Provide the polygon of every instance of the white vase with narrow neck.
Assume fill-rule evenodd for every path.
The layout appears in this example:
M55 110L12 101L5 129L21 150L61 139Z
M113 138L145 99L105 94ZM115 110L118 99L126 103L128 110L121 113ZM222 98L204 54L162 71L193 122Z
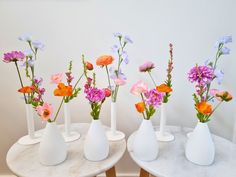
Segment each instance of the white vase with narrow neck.
M90 127L86 136L84 144L84 155L87 160L92 161L99 161L103 160L107 158L109 154L109 143L105 133L105 131L102 124L100 120L95 120L93 119L90 125Z
M161 107L161 111L160 126L160 130L158 131L156 131L156 136L159 142L160 141L165 141L163 142L173 141L175 137L174 136L174 135L167 131L166 128L166 103L162 103Z
M198 122L197 126L196 126L191 135L188 139L186 144L185 151L186 158L190 161L196 164L201 165L210 165L213 163L215 155L215 146L210 132L207 123L204 123Z
M55 122L48 122L45 129L44 128L44 133L42 139L40 143L39 150L39 157L40 163L47 166L51 166L56 165L61 163L66 159L67 155L67 146L61 133Z
M80 138L80 134L78 132L74 131L71 130L71 120L70 107L70 103L64 103L63 107L64 109L64 126L65 130L64 128L63 136L65 140L65 142L71 142L79 139Z
M143 120L138 130L135 135L133 143L133 147L132 149L134 154L139 160L146 161L152 161L156 159L158 155L159 149L158 141L157 141L155 133L151 120L149 120L143 119Z
M111 129L106 132L107 137L109 141L117 141L121 140L125 138L125 134L122 132L117 130L117 103L112 101L111 104Z
M25 104L26 114L27 127L28 135L21 137L18 141L19 144L24 145L29 145L39 143L41 139L41 136L39 134L35 134L34 118L34 114L32 105L30 104Z

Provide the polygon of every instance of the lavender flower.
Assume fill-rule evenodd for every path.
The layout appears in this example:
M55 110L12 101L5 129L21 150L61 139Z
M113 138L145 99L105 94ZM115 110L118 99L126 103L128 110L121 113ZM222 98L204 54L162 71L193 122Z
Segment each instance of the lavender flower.
M133 42L129 36L127 35L125 35L124 40L125 43L131 43L132 45Z
M114 45L111 47L111 51L114 53L117 53L119 49L120 48L116 45Z
M230 54L230 49L226 47L223 47L221 50L221 54L225 55Z
M139 71L142 72L148 72L146 71L150 72L154 67L155 69L155 66L153 62L149 61L146 62L140 66L139 67Z
M124 63L127 64L129 63L128 55L126 51L123 51L121 54L121 56L123 60Z
M150 106L150 105L156 108L160 106L162 104L163 98L163 97L165 93L161 92L159 92L155 89L153 89L149 91L144 93L145 98L146 97L145 101L148 106Z
M13 52L4 53L4 56L3 61L6 63L20 61L22 61L25 57L24 53L20 51L11 51Z
M118 32L114 33L113 32L114 37L118 37L121 38L122 36L122 34Z
M203 85L207 85L206 84L211 82L214 76L213 69L207 66L196 66L192 68L191 68L190 72L189 70L188 77L189 81L193 83L193 82L197 82L199 84L205 86Z
M32 40L32 34L30 33L25 33L18 38L18 39L22 41L31 42Z
M222 83L224 76L224 72L221 70L216 70L215 73L216 78L219 85Z
M33 53L31 49L28 49L23 52L25 55L26 56L32 58L33 57Z
M34 40L32 43L32 44L36 50L37 49L43 50L45 46L43 43L38 40Z
M104 100L106 96L105 97L105 93L103 89L93 88L95 87L90 87L85 89L86 97L89 101L93 103L97 103L102 101Z
M222 37L216 42L215 47L218 48L220 44L225 44L233 42L232 41L232 36L224 36Z

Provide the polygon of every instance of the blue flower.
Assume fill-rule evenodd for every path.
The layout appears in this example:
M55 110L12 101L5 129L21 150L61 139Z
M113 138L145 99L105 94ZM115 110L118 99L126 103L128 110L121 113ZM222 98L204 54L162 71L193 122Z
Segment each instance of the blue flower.
M219 41L222 43L226 44L232 42L232 36L223 36Z
M123 72L122 72L120 68L120 71L118 71L113 67L111 67L109 68L110 78L114 80L115 79L119 78L125 80L127 79Z
M34 66L35 62L35 60L28 60L27 62L29 67L30 67ZM22 65L22 67L26 67L26 63L25 61Z
M32 42L32 44L36 50L37 49L43 50L45 46L43 43L38 40L36 40Z
M129 36L127 35L125 35L124 40L124 42L129 43L131 43L132 45L133 42Z
M114 53L117 53L119 49L120 48L116 45L114 45L111 47L111 51Z
M33 53L31 49L28 49L24 51L25 56L30 57L34 56L33 55Z
M127 64L129 63L128 55L126 51L123 51L121 54L121 56L123 60L124 63Z
M30 33L25 33L23 34L19 37L17 38L22 41L31 42L32 40L32 34Z
M224 72L221 70L216 70L215 73L216 78L219 85L222 83L224 76Z
M122 36L122 34L118 32L114 33L113 32L114 37L118 37L121 38Z
M223 47L221 50L221 54L225 55L230 54L230 49L226 47Z

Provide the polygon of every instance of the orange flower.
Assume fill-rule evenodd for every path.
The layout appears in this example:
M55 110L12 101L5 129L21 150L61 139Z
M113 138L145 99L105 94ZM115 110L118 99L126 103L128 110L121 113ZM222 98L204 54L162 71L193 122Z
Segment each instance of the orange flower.
M114 59L113 58L112 56L108 55L104 55L102 56L101 56L96 60L96 64L99 66L106 66L112 63Z
M32 93L34 91L33 87L29 86L27 86L20 88L18 91L18 92L23 93Z
M89 62L85 62L86 68L89 70L93 70L93 64Z
M57 96L72 96L72 90L73 92L72 86L66 86L62 83L59 83L58 86L58 88L54 90L54 95Z
M212 112L212 108L211 104L210 104L206 102L201 102L197 104L196 107L197 111L205 115L211 114Z
M140 102L136 104L135 105L136 109L139 113L143 113L145 109L145 105L144 102Z
M161 84L161 85L156 87L156 90L159 92L163 92L167 93L172 92L172 88L168 86L165 84Z

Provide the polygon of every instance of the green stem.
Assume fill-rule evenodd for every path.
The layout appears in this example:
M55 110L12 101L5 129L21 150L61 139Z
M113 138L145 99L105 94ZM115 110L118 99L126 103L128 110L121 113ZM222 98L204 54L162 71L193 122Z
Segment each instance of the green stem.
M142 100L144 104L146 114L146 118L148 121L150 117L148 115L148 111L146 107L145 101L142 93L140 94L142 99Z
M64 101L64 97L63 97L60 104L55 116L53 120L53 122L55 122L59 113L60 110Z
M19 78L22 89L24 87L22 79L20 73L19 68L16 60L15 62L14 62L16 67ZM28 104L27 101L25 93L23 93L24 97L25 103Z
M84 72L79 78L74 86L73 91L72 89L72 93L76 88L77 84L78 85L84 74Z
M221 104L223 101L220 101L213 110L210 114L207 119L209 119L209 118L215 111Z
M152 76L150 71L148 71L148 73L155 87L158 85L156 83Z

